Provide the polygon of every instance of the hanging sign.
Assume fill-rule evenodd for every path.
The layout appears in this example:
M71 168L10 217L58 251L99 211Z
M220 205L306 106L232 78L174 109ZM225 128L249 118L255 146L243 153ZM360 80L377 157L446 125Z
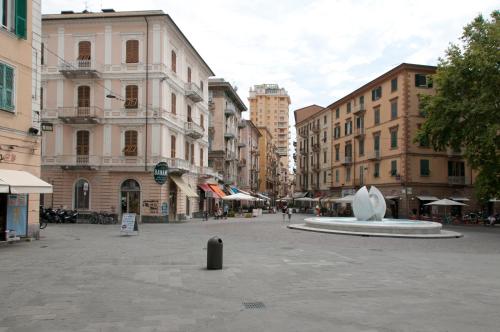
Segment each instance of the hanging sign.
M155 167L153 172L153 176L156 183L162 185L166 182L168 174L168 166L166 162L159 162Z
M136 222L136 214L134 213L124 213L122 216L121 231L122 235L136 235L138 231L138 226Z

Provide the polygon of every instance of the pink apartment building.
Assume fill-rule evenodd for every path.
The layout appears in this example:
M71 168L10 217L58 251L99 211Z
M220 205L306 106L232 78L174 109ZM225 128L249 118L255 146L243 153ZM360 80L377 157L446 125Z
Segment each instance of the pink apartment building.
M112 9L97 13L65 13L42 16L43 65L42 78L43 95L42 110L43 121L53 123L53 132L44 132L42 144L42 177L54 186L54 195L44 195L45 206L73 208L83 211L108 211L119 215L126 212L140 215L142 221L159 222L180 220L191 217L204 208L205 201L199 199L199 185L219 176L208 167L208 77L215 75L170 17L161 11L114 12ZM166 184L160 185L154 181L152 172L156 164L163 161L168 164L168 178Z
M242 120L244 124L243 129L240 130L240 137L239 141L241 146L238 167L238 184L241 189L248 192L258 192L259 178L258 180L259 170L259 163L258 146L259 138L261 135L259 129L255 126L251 120Z

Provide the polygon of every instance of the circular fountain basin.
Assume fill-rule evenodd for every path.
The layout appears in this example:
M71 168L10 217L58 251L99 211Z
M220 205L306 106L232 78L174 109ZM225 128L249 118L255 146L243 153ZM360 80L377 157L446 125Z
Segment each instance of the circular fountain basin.
M455 232L442 230L442 225L439 223L415 220L395 219L384 219L381 221L360 221L355 218L342 217L344 218L315 217L317 218L309 218L305 219L305 224L301 224L289 225L288 228L295 229L328 233L365 236L397 237L414 238L454 238L461 237L462 234Z

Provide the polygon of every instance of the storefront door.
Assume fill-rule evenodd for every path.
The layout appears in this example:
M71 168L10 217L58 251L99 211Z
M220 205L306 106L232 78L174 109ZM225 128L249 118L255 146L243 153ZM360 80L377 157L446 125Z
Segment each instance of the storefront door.
M139 216L140 214L140 204L141 198L140 200L141 193L139 184L134 180L131 179L124 181L121 187L121 213L134 213Z
M176 213L177 197L177 187L174 181L170 180L169 183L169 221L173 221L176 220L176 216L177 212Z

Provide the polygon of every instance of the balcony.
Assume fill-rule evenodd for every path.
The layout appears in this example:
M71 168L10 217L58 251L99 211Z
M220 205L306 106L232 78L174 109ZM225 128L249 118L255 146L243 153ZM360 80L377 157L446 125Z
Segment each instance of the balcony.
M239 142L238 144L238 148L245 148L246 147L246 143L243 142Z
M195 84L191 82L185 84L185 95L194 102L201 102L203 99L203 93L201 89Z
M372 151L368 153L367 153L369 161L370 160L379 160L381 159L381 155L379 150L376 150Z
M320 144L318 143L316 143L312 145L312 151L315 152L320 152Z
M365 128L355 128L354 132L354 136L358 138L360 138L364 137L365 133Z
M350 156L346 156L341 160L341 164L344 165L348 165L352 164L352 157Z
M453 185L465 185L465 176L448 176L448 184Z
M314 173L315 172L319 172L321 171L321 167L320 167L319 163L315 163L311 165L311 167Z
M317 134L318 133L320 132L320 127L316 125L317 126L313 126L312 128L312 132Z
M189 172L193 170L193 167L188 160L186 160L178 158L167 158L166 163L167 161L168 168L168 172L174 174L183 174Z
M100 78L102 70L102 65L94 60L77 60L73 61L64 61L58 65L58 69L61 74L67 78L72 79L93 79Z
M238 128L242 129L246 127L246 121L242 120L238 122Z
M218 180L223 180L223 174L216 171L213 168L209 167L203 167L201 170L201 175L205 175L211 177L212 177Z
M363 105L365 104L363 104L359 105L354 111L353 114L360 114L365 112L366 110L365 106Z
M229 117L230 116L234 116L236 115L236 111L234 107L235 106L227 106L224 111L225 116Z
M461 158L462 156L462 151L461 149L459 150L452 149L450 148L447 153L450 158Z
M63 122L69 124L96 124L100 122L98 118L104 116L101 108L93 106L91 107L69 107L59 108L57 111L57 117Z
M226 151L225 156L225 161L228 162L235 160L238 160L238 156L237 156L236 152L230 151Z
M237 135L233 132L232 131L228 131L224 133L224 138L227 139L235 139Z
M308 135L307 131L303 130L299 130L301 131L298 131L298 135L303 138L307 138L308 136Z
M200 126L197 124L193 122L186 122L185 125L185 134L189 137L196 139L202 138L204 135L204 129Z
M288 151L286 147L280 147L276 148L276 153L280 156L286 156L288 155Z
M101 165L101 159L99 156L83 155L61 155L57 156L44 156L42 159L42 166L59 166L66 170L94 170Z

